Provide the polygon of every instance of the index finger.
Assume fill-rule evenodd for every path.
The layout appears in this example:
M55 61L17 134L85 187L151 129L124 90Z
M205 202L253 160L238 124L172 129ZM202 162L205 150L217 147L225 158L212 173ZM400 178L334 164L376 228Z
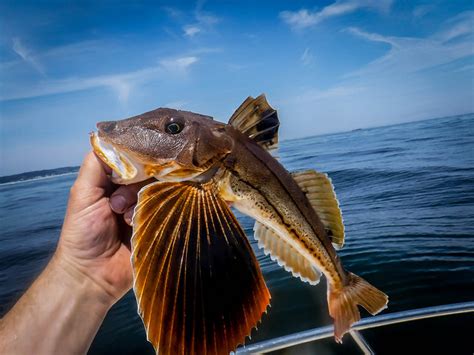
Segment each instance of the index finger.
M154 180L147 180L145 181L128 185L121 185L118 189L114 191L110 198L110 204L112 209L115 213L122 214L133 205L137 202L138 193L142 187L148 184Z

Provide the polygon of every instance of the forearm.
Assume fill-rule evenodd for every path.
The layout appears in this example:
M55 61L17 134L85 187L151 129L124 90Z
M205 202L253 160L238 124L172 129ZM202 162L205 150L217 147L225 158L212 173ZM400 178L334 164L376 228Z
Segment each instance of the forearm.
M77 354L86 353L96 333L112 303L109 296L89 277L82 274L60 257L54 256L46 268L38 278L7 315L0 322L0 354Z

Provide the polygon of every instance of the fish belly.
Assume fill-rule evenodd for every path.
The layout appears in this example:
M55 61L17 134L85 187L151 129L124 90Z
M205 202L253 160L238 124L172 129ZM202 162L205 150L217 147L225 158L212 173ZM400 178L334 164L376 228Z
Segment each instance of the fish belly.
M310 225L298 211L295 206L291 206L289 202L275 201L270 197L264 195L249 184L233 176L229 176L221 185L220 191L223 198L231 203L236 209L254 219L259 223L272 231L270 238L276 239L267 243L271 246L266 251L277 260L283 253L290 254L286 257L293 259L300 259L301 263L306 262L310 264L315 269L317 273L323 273L331 284L337 284L340 279L329 255L322 244L313 233ZM291 252L283 250L275 250L276 247L291 249ZM277 241L278 239L281 239L284 243Z

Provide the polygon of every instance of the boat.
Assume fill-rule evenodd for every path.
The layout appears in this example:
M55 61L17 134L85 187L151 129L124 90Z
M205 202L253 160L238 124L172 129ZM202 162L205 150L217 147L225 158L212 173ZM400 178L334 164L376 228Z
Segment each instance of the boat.
M390 313L389 313L362 319L353 325L349 333L354 341L355 347L359 348L359 352L365 354L376 354L367 340L363 336L362 331L369 329L390 326L395 324L411 322L432 318L470 313L474 312L474 302L469 302L450 304ZM313 343L325 339L333 337L333 326L324 326L260 342L237 348L236 355L247 354L266 354L284 350L284 354L298 354L302 353L298 349L301 345ZM347 341L346 337L343 341Z

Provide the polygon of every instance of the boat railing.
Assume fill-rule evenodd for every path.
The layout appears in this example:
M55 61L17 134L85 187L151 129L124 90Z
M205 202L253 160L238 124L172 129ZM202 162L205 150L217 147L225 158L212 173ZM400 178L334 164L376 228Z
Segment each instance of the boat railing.
M353 325L349 333L364 354L373 354L375 353L359 331L372 328L376 328L394 324L450 315L474 312L474 302L460 303L436 306L418 309L389 313L363 319ZM260 342L237 349L236 354L262 354L322 339L328 338L333 336L333 326L324 326Z

